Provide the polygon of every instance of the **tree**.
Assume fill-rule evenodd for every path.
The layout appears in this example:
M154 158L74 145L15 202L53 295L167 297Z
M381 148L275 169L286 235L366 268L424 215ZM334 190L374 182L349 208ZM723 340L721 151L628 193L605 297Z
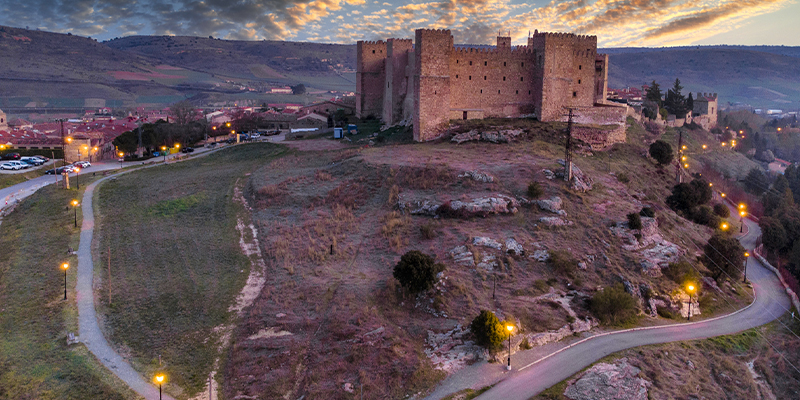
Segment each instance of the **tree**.
M531 199L537 199L543 195L544 191L539 182L533 181L528 185L527 192L527 196Z
M715 280L719 282L724 277L737 280L740 275L744 260L744 249L741 245L738 240L723 233L715 233L709 240L704 248L705 261L708 269L712 271L712 275Z
M680 80L676 78L673 88L668 90L664 104L664 106L670 113L674 114L678 118L684 118L686 115L686 103L685 97L680 93L683 88L680 84Z
M688 212L694 207L708 203L712 197L712 191L707 181L700 179L695 179L689 183L681 183L673 187L672 194L666 200L667 205L674 210Z
M673 158L673 152L672 148L670 144L662 140L658 140L651 144L649 148L649 152L650 156L658 162L660 166L667 165L672 162Z
M439 263L435 263L433 257L419 251L413 250L403 255L398 263L394 268L393 275L406 290L411 293L418 293L432 288L436 280L436 275L444 270L444 265Z
M479 345L491 350L496 350L501 348L504 339L506 339L508 334L503 325L492 311L482 310L478 316L470 323L470 330L475 338L475 342Z
M744 185L747 192L757 195L761 195L769 184L765 175L759 167L753 167L748 173L744 180Z
M300 83L300 84L292 86L289 87L292 89L292 93L298 95L307 93L306 92L306 87L303 85L305 84Z
M713 207L713 213L722 218L728 218L730 215L730 210L725 204L721 203L716 203Z
M630 213L628 214L627 215L627 219L629 228L632 229L636 230L638 229L642 229L642 224L641 217L639 213Z
M767 249L777 252L784 248L787 243L787 236L786 231L778 218L770 217L764 217L759 222L759 226L762 231L762 242Z
M186 126L197 118L197 113L193 105L187 100L183 100L174 104L170 106L170 114L174 119L175 123L181 126Z
M616 324L628 321L636 316L637 312L636 300L631 295L626 292L622 283L618 283L611 287L607 287L602 290L595 293L590 302L590 309L595 316L604 324Z
M646 91L646 99L655 103L660 107L662 104L662 93L659 84L653 80L650 86Z

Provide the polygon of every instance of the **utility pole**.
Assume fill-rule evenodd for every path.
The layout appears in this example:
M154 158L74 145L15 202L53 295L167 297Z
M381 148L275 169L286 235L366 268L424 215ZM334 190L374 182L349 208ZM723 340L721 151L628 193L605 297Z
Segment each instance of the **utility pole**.
M108 296L109 308L111 305L111 257L110 244L108 247L108 280L107 284L108 288Z
M571 140L572 136L573 114L573 110L571 107L569 110L568 129L565 147L565 170L564 177L565 181L570 182L573 176L572 173L572 169Z
M143 156L142 145L142 126L141 121L139 121L138 126L138 141L137 154L140 159Z
M676 168L676 179L677 183L682 183L682 176L681 172L682 160L682 156L683 152L682 147L682 130L679 130L679 131L678 154Z

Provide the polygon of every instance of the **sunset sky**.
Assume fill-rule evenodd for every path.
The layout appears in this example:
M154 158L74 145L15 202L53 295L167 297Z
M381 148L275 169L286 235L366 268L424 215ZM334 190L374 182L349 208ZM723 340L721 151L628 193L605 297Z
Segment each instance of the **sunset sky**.
M530 30L584 33L597 35L600 47L639 46L667 46L701 44L735 44L800 45L800 7L796 0L454 0L447 1L367 0L21 0L0 0L0 24L89 36L102 40L131 35L172 35L211 36L229 39L259 40L263 39L349 43L362 39L379 39L391 37L412 37L416 28L444 28L452 30L456 43L483 44L493 43L498 31L510 32L515 44L523 44Z

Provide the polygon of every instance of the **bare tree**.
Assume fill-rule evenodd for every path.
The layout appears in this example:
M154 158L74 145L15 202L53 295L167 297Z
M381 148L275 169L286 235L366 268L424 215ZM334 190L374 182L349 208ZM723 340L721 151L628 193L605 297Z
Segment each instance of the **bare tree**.
M187 100L183 100L174 104L170 107L170 113L173 118L178 125L185 126L197 118L197 114L193 105Z

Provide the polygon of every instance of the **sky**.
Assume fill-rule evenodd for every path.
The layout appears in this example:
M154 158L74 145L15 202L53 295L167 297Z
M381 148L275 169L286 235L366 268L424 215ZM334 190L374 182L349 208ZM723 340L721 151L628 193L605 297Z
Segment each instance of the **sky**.
M415 28L450 29L458 44L494 44L498 32L512 36L513 44L525 44L528 33L535 30L551 32L571 32L598 36L598 47L652 47L706 44L752 45L800 45L800 5L796 0L441 0L60 0L0 0L0 25L19 27L88 36L101 40L134 35L181 35L243 40L284 40L335 43L353 43L359 40L377 40L391 37L412 38Z

